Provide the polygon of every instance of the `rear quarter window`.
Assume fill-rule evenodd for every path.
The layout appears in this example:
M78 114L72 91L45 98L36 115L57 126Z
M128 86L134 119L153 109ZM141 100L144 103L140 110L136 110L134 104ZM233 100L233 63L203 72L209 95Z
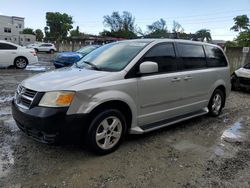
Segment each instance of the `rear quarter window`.
M223 53L219 48L214 46L210 46L206 45L205 48L207 62L207 66L210 67L222 67L227 66L227 62L225 57Z

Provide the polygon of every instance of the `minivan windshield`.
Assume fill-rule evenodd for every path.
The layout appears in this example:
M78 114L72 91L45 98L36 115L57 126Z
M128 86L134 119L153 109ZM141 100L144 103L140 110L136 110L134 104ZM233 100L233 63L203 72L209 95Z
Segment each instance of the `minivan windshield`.
M116 42L104 45L91 52L75 64L79 68L91 68L96 70L111 71L119 71L126 67L131 60L149 43L147 42L142 42L128 41L124 42Z

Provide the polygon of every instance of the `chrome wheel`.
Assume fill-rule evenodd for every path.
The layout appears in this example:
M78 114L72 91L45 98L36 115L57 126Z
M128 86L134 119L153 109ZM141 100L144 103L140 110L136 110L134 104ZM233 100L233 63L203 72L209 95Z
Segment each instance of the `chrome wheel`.
M20 69L24 69L27 65L27 61L23 58L19 58L17 59L16 59L15 63L16 67Z
M215 94L213 98L212 109L215 114L218 114L220 111L222 104L222 99L221 95L217 93L218 94Z
M98 126L96 131L96 135L95 137L97 145L101 148L105 150L107 150L113 148L119 141L122 135L122 124L118 117L112 116L110 116L103 120Z

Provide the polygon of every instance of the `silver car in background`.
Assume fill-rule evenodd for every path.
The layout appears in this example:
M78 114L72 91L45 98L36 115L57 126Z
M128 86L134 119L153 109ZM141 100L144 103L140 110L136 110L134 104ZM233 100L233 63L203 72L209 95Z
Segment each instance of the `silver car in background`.
M190 118L206 114L218 117L231 90L229 65L224 53L220 47L205 43L182 40L162 39L141 39L117 42L105 45L95 50L83 58L72 67L40 74L25 80L18 87L12 105L13 116L19 128L35 139L47 143L53 143L66 138L70 135L79 136L85 140L93 151L99 154L106 154L116 150L127 133L140 134L155 130Z

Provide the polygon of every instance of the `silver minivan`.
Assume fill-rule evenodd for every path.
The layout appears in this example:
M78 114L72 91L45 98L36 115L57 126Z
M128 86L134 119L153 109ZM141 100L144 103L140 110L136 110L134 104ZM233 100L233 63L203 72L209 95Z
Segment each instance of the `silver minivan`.
M190 118L206 114L218 117L231 90L229 64L221 47L205 43L183 40L161 39L139 39L111 43L103 46L93 51L71 67L36 75L23 81L17 88L12 105L12 113L18 127L28 135L37 140L46 143L54 143L73 136L83 138L91 149L98 154L107 154L117 149L126 134L140 134L155 130Z

